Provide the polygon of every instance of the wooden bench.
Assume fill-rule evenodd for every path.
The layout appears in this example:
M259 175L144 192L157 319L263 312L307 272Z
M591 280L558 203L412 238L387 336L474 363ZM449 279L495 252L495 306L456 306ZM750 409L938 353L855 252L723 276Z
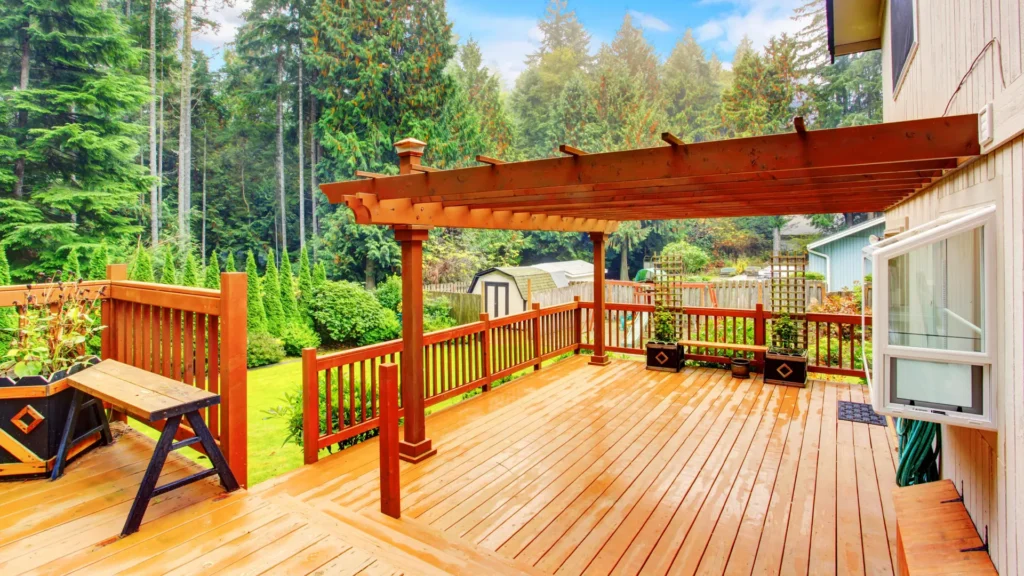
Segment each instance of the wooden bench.
M768 346L732 343L699 341L693 340L679 340L678 345L682 347L689 347L693 348L697 347L717 350L720 349L725 349L744 352L759 353L767 353Z
M947 480L895 489L894 500L897 522L897 570L901 576L940 574L952 574L993 575L997 573L988 553L987 544L982 541L953 483Z
M150 500L154 497L216 474L227 492L237 490L239 486L215 440L200 414L200 410L221 403L219 395L159 375L108 359L90 368L69 376L67 380L75 391L68 419L54 466L52 479L56 480L62 475L69 447L73 444L73 434L79 412L101 401L140 420L155 424L163 421L163 428L123 529L122 537L138 531ZM156 486L169 452L199 443L214 467L162 485ZM183 417L188 421L195 436L174 442Z

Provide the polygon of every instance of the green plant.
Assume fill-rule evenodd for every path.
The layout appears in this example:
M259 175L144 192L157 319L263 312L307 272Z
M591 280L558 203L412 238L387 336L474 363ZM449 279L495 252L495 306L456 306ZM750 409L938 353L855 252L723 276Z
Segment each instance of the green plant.
M160 283L164 284L173 285L177 284L177 280L175 268L175 263L172 248L168 245L164 251L164 262L161 274Z
M281 266L278 274L280 287L282 308L284 313L285 321L290 322L295 321L298 317L298 304L295 291L295 282L288 252L286 250L282 252L281 261Z
M262 283L262 292L267 321L267 331L274 336L280 336L286 323L285 315L281 301L281 290L278 272L275 262L275 255L272 250L267 252L267 262Z
M6 333L13 337L0 364L0 374L12 378L18 378L37 375L47 377L55 372L68 369L87 360L86 344L90 337L98 334L106 327L99 324L99 303L107 287L96 289L83 287L77 278L72 282L65 282L56 276L51 284L44 286L43 293L39 296L32 294L33 286L29 285L26 290L24 301L15 303L19 321L17 327L4 329Z
M428 300L424 304L424 332L431 332L455 326L457 322L454 317L452 308L449 302L444 298L436 298Z
M780 317L773 319L772 327L773 333L773 348L781 352L802 352L797 348L799 333L799 329L796 322L791 319L787 314L782 314Z
M262 296L261 284L253 252L250 250L247 255L245 271L247 275L247 324L249 333L261 333L267 331L267 317Z
M655 331L655 340L663 342L676 342L676 337L675 319L673 314L660 307L655 313L654 319Z
M247 367L252 368L274 364L281 361L285 356L285 352L282 342L264 331L259 333L251 333L248 335L247 350Z
M678 258L682 260L686 273L694 274L703 271L708 265L711 259L706 251L683 240L680 240L666 245L662 251L662 257L673 259Z
M402 287L401 276L393 275L388 277L385 281L377 286L374 294L381 305L388 309L396 311L400 311L402 296Z
M204 275L204 288L220 290L220 264L217 250L215 249L211 254L208 260Z
M393 339L400 333L400 326L395 312L384 308L373 296L359 285L351 282L334 282L326 281L321 286L315 287L313 297L310 303L310 315L314 322L314 326L324 342L345 345L365 345Z
M825 276L823 273L810 271L809 272L805 272L805 276L806 280L817 281L825 281Z
M320 339L316 332L309 326L303 322L292 322L286 326L281 336L283 343L285 353L289 356L301 356L303 348L318 347L320 344Z
M106 243L102 242L93 252L90 261L87 275L89 280L98 280L106 278L106 267L109 263L109 252Z

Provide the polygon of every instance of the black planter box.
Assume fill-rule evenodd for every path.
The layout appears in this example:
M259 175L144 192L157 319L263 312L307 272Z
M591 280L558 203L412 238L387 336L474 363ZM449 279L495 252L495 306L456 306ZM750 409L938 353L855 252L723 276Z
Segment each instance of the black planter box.
M797 354L793 354L770 350L765 354L764 381L771 384L778 384L799 387L805 387L807 374L807 351Z
M683 364L684 360L683 349L676 343L652 342L648 342L646 346L647 356L647 369L651 370L671 372L679 372Z
M62 370L47 378L37 376L25 377L15 381L0 377L0 389L5 397L0 399L0 430L14 440L13 451L0 445L0 479L40 476L46 475L58 450L70 408L74 390L62 382L68 374ZM92 413L88 411L81 414L76 426L75 436L80 435L100 424ZM77 446L72 448L75 454L82 453L87 446ZM74 373L84 368L76 367L69 372ZM24 396L18 393L23 390Z

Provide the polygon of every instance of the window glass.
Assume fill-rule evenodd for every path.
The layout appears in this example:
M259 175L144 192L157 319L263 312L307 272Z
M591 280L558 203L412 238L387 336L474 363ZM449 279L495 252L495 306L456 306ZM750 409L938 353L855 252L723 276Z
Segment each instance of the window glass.
M983 231L980 227L937 242L923 246L888 260L889 300L889 343L893 345L955 351L984 352L984 308Z
M914 0L890 0L891 44L892 74L893 90L895 91L908 59L915 40L914 9Z

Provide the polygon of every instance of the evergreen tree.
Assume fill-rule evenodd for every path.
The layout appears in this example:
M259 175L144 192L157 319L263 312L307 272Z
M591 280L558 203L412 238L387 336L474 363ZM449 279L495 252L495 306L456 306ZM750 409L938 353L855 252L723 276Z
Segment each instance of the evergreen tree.
M133 259L133 264L129 276L129 280L153 283L155 280L152 258L148 250L147 250L139 244Z
M220 264L217 250L215 249L211 254L208 260L205 271L203 286L206 288L219 290L221 286L220 283Z
M17 148L13 182L2 187L14 193L0 198L0 232L18 276L26 278L61 267L60 246L97 243L104 239L117 240L141 231L135 210L150 181L146 169L138 164L140 127L127 120L148 101L146 79L132 72L139 64L144 52L137 48L116 11L105 9L94 0L67 0L59 2L38 0L23 2L7 2L0 5L0 37L15 41L4 53L0 98L16 118L0 123L0 138L13 141Z
M80 261L77 247L72 247L68 252L66 263L64 269L64 280L73 281L82 278Z
M186 256L180 284L184 286L195 287L200 287L199 277L200 279L200 273L196 259L190 250Z
M281 301L281 286L277 268L274 262L274 254L271 250L267 256L267 264L262 284L263 299L267 322L267 331L274 336L280 336L286 324L286 320Z
M245 271L247 275L247 304L248 308L247 323L248 332L251 334L267 333L267 316L261 291L260 280L253 252L250 250L247 255Z
M318 262L314 268L312 282L314 289L325 284L327 281L327 277L326 268L323 262Z
M102 242L93 252L89 262L88 272L87 276L89 280L98 280L106 278L106 268L109 263L109 253L106 243Z
M720 121L715 112L715 107L720 99L721 89L718 80L720 73L720 64L706 59L704 52L693 36L689 28L675 46L664 65L662 70L668 129L686 142L701 142L721 138Z
M573 76L563 89L548 127L550 132L549 141L565 144L585 150L598 150L601 130L593 96L583 75L578 73Z
M287 252L283 252L282 255L281 267L279 271L279 278L281 293L281 302L285 320L289 323L295 321L298 317L298 306L295 291L295 283L289 256Z
M309 304L313 291L313 278L307 250L304 247L301 251L299 266L298 281L299 303L304 311L308 311Z
M164 249L164 261L161 273L160 283L172 285L177 284L177 276L175 268L175 263L172 250L169 246Z
M13 338L12 330L16 329L17 325L17 312L12 308L8 307L0 308L0 355L5 354L9 348L9 345ZM4 247L0 244L0 286L9 286L12 282L9 264Z
M224 270L226 272L235 272L237 271L235 263L234 255L234 251L229 251Z
M503 100L499 78L482 65L482 55L478 43L471 38L459 50L453 72L458 84L465 90L469 108L474 112L479 123L479 131L483 140L483 154L506 160L515 160L514 122Z
M789 130L795 112L793 105L797 95L798 79L794 61L796 56L796 42L784 33L781 37L771 39L763 56L751 50L742 51L740 60L734 62L732 86L723 93L720 112L730 137L740 137L782 133Z

